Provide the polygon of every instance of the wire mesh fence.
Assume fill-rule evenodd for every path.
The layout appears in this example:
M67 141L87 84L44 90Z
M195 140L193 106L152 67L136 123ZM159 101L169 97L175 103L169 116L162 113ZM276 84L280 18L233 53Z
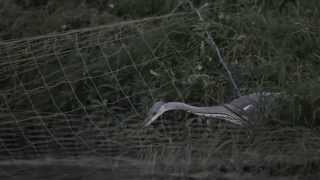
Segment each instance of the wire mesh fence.
M178 154L190 152L200 156L206 156L255 151L266 154L295 155L298 148L301 154L317 154L319 147L319 132L306 129L240 129L221 122L216 123L210 127L195 118L186 118L191 122L187 124L176 119L187 119L179 114L163 119L153 127L143 129L141 125L149 106L154 102L163 98L174 99L184 101L186 86L182 83L181 70L196 66L187 60L193 58L200 61L203 55L204 41L199 35L198 17L193 13L187 14L172 14L93 28L75 30L63 33L9 41L0 44L0 139L1 143L0 154L0 159L29 159L45 157L63 157L88 155L103 156L131 156L145 158L155 152L162 154ZM218 82L217 88L221 86Z
M171 77L167 67L173 58L187 56L197 48L197 43L190 43L188 48L178 46L171 39L174 34L187 37L183 29L192 27L192 17L173 15L128 22L88 29L83 29L60 34L7 42L1 44L1 138L2 144L1 153L2 157L32 157L44 154L72 154L100 152L106 155L118 154L133 141L138 146L140 137L131 136L139 129L138 125L143 117L146 105L152 103L164 89L174 89L174 79L170 82L159 82L158 74Z

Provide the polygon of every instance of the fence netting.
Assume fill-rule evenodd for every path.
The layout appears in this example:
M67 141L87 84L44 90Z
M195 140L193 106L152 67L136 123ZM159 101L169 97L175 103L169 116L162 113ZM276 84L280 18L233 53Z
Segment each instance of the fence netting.
M206 44L205 39L201 38L201 25L196 14L173 14L134 21L127 21L116 24L76 30L61 33L4 42L0 46L0 159L25 159L45 157L64 157L88 155L101 156L131 156L143 158L156 152L160 155L173 154L181 155L187 152L205 156L228 154L253 151L268 154L278 153L287 155L296 154L298 149L307 154L318 153L320 142L317 131L303 129L257 129L253 130L233 127L223 122L214 122L209 126L197 117L174 112L162 118L149 128L142 128L142 123L150 106L160 99L192 102L201 98L193 96L187 89L205 79L217 79L211 83L211 92L217 91L216 96L226 91L221 90L227 82L226 78L218 74L214 78L197 72L204 68L194 62L206 61L207 65L218 64L215 58L208 57L214 54ZM191 70L198 71L186 78L182 76ZM218 69L209 69L212 73ZM197 102L204 105L209 102Z

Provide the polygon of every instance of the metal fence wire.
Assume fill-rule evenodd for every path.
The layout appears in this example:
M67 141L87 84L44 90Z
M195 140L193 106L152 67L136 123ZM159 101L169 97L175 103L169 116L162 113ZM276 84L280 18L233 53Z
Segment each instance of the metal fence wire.
M192 116L185 117L180 113L174 113L166 116L149 128L142 128L141 124L149 107L159 99L166 99L185 101L188 92L184 90L197 81L191 81L180 75L181 70L194 65L187 60L192 58L199 62L203 61L203 54L206 48L211 48L203 45L203 40L199 34L203 33L199 27L198 17L194 14L172 14L168 15L118 23L116 24L76 30L31 38L12 40L0 43L0 159L25 159L47 157L63 157L89 155L100 156L134 156L142 157L148 152L160 151L165 152L178 152L178 150L189 149L193 153L207 153L214 154L255 151L270 154L276 152L288 155L297 153L296 148L303 149L302 153L318 153L320 142L317 131L312 131L304 129L247 129L234 127L222 122L213 123L210 127ZM217 89L225 82L214 84Z

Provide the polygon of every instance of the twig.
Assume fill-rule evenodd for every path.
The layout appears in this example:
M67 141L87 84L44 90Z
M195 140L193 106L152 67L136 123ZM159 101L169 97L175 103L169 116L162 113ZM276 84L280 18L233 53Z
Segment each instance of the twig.
M206 30L205 33L207 37L208 42L211 47L214 48L217 53L218 57L219 60L225 70L226 71L229 78L235 90L238 97L242 96L241 95L240 90L233 77L232 74L224 60L219 49L219 48L215 42L211 34ZM192 9L195 11L198 16L200 21L204 22L204 19L199 10L194 7L193 3L189 0L187 0L187 1Z

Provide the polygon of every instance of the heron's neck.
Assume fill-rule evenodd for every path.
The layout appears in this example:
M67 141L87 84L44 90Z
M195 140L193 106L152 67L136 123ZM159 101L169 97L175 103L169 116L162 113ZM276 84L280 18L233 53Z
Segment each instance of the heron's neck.
M201 107L194 106L179 102L170 102L166 103L166 107L167 106L169 110L182 110L187 111L191 113L197 114L199 113L204 114L208 114L217 113L221 112L221 111L223 107L219 106Z

